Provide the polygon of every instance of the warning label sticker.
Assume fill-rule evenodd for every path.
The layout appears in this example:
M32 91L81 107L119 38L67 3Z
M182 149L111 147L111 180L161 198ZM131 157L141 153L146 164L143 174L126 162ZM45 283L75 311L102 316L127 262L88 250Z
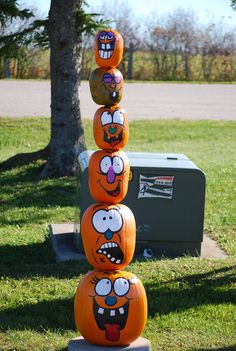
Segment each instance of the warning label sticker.
M139 188L138 199L143 198L161 198L172 199L173 195L173 190L174 176L145 176L140 174L139 179Z

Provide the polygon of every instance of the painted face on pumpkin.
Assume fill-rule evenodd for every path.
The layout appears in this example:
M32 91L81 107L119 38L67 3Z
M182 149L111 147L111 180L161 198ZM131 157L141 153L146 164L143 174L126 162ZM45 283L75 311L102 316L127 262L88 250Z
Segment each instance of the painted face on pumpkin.
M129 131L127 118L124 110L117 106L110 108L101 108L96 111L94 118L93 128L94 132L94 136L96 144L102 149L112 149L116 150L124 147L128 141Z
M126 194L128 189L128 185L129 171L130 170L128 158L125 153L121 151L99 150L92 154L89 163L89 186L90 192L96 201L101 202L113 203L118 203L124 198Z
M103 76L103 82L108 93L110 97L111 101L114 101L112 102L117 103L119 100L119 93L122 87L122 84L123 78L121 74L117 69L113 74L109 73L105 73Z
M99 57L105 60L109 59L113 54L115 46L115 40L116 40L114 32L110 31L104 31L100 32L97 38L98 44L98 51Z
M91 265L95 268L112 270L121 269L128 265L132 259L135 247L136 229L135 220L132 211L126 206L122 204L116 205L103 204L105 205L92 204L85 212L82 218L81 225L81 232L86 256Z
M95 276L91 283L95 284L94 291L95 294L93 298L93 309L94 317L96 321L97 325L100 329L105 331L105 338L110 341L114 342L119 340L120 336L120 331L125 328L128 316L129 310L129 301L128 294L131 286L131 282L127 279L122 277L118 277L113 280L109 279L104 273L104 278L100 279Z
M111 106L117 105L120 101L122 97L123 87L123 77L121 73L118 69L112 68L96 68L91 74L89 81L91 94L94 102L100 105Z
M106 29L99 32L98 33L95 38L95 53L96 63L101 67L114 67L118 66L122 58L123 50L123 46L124 46L122 37L117 31L110 29Z
M145 291L141 282L138 277L133 274L126 271L112 271L97 270L87 273L79 285L75 297L75 319L77 327L85 338L88 341L98 345L111 345L109 346L127 345L136 339L141 333L146 322L147 314L147 303Z

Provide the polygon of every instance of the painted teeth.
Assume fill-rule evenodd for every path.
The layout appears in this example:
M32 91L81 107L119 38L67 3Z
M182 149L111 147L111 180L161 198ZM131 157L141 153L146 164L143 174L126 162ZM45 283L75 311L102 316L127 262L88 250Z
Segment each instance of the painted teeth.
M99 315L100 314L103 314L104 313L104 309L100 307L98 310Z
M101 45L103 50L104 49L106 48L106 45L104 44Z
M124 314L124 308L122 307L120 308L119 309L120 314Z
M98 310L98 313L102 315L104 314L104 308L100 307ZM122 316L125 312L123 307L122 307L119 308L119 312ZM116 310L110 310L110 316L115 316L116 314Z
M115 316L115 310L111 310L110 312L110 316Z
M118 245L117 244L112 242L113 243L106 243L101 246L100 249L104 249L114 247L118 247Z
M113 92L112 96L113 94L113 97L116 97L117 93L115 92Z
M116 264L120 264L122 261L122 260L118 258L116 260L116 258L112 256L112 252L109 253L109 249L115 248L119 247L117 246L119 245L113 242L108 242L110 243L105 243L96 251L100 254L102 254L104 255L112 262Z
M113 51L111 51L99 50L99 54L101 58L108 59L112 56ZM104 48L105 44L102 44L102 49L105 49L105 46ZM109 45L111 44L107 44L106 46ZM107 50L107 47L106 48ZM110 50L110 47L109 48Z

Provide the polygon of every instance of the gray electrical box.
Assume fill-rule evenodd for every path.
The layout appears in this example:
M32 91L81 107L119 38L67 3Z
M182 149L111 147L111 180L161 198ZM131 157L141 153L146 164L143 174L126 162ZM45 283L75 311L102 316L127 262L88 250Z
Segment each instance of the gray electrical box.
M205 175L195 164L184 155L180 154L162 153L149 153L127 152L130 161L131 171L128 192L125 198L122 202L130 208L135 215L137 229L136 246L135 255L142 255L146 253L147 257L163 255L173 257L187 254L195 256L200 255L201 251L201 243L203 239L204 210L205 198ZM93 151L86 151L79 155L79 161L81 169L79 204L81 217L89 205L96 202L90 195L88 185L88 161ZM79 233L78 232L76 241L78 250L82 253L83 249ZM75 225L75 229L79 232L77 225ZM80 222L77 217L76 223Z

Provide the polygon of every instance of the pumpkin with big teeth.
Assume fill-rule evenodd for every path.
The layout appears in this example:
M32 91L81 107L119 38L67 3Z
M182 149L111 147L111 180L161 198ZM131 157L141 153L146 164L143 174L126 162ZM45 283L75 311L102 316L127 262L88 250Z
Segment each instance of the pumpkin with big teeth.
M114 67L118 66L122 58L124 45L122 36L116 31L112 29L104 29L99 31L95 38L94 49L95 47L95 55L96 63L101 67Z
M145 291L141 282L137 276L127 271L111 271L95 270L88 273L84 276L79 284L75 295L74 306L74 314L76 326L84 338L89 342L93 344L105 346L123 346L128 345L139 337L146 323L147 315L147 300Z

